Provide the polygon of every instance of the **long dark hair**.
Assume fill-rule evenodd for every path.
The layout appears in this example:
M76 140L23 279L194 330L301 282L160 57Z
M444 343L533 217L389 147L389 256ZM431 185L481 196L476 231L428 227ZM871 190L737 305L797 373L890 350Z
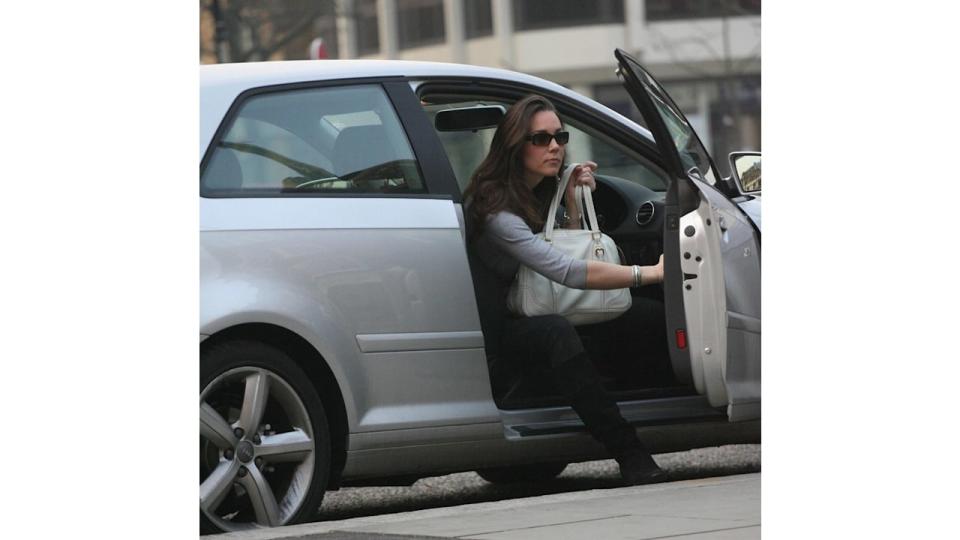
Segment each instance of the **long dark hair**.
M523 149L532 117L543 110L556 113L556 109L547 98L537 95L528 95L512 105L500 120L487 155L475 171L464 194L464 199L468 201L467 217L471 239L482 232L486 216L504 210L510 211L523 219L535 233L543 229L544 222L544 199L549 200L545 194L553 195L557 183L542 181L535 192L525 183Z

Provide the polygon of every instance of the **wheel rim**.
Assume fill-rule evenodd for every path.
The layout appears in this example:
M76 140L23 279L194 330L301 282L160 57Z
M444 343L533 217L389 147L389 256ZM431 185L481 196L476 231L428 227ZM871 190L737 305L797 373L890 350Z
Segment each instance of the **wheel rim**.
M309 493L315 467L315 442L311 419L304 403L294 389L278 375L265 368L251 366L232 369L220 375L204 388L200 396L200 509L211 522L222 530L231 531L287 524L298 511Z

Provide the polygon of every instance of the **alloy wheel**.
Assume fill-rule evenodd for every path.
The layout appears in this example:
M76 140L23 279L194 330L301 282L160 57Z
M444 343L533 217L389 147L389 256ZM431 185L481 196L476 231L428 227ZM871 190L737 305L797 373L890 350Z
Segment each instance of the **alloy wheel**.
M200 396L200 506L207 518L221 530L228 531L283 525L290 521L307 498L315 465L315 440L309 412L300 396L283 378L268 369L251 366L232 369L218 376L203 389Z

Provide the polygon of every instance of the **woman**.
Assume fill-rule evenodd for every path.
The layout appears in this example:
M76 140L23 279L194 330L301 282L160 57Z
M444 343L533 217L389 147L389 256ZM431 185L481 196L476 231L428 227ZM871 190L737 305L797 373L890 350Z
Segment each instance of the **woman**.
M629 485L658 481L665 475L636 436L635 430L623 418L616 404L601 385L599 376L573 326L561 316L517 317L506 309L506 294L521 263L565 286L583 289L615 289L661 282L663 273L662 255L657 265L644 267L619 265L593 261L576 260L534 235L544 227L546 206L557 188L556 178L564 163L564 146L569 139L552 104L544 97L532 95L519 100L508 110L498 126L488 154L472 177L465 194L467 205L468 248L488 354L523 361L546 360L555 386L578 414L593 437L600 441L618 461L622 477ZM573 192L578 184L596 189L593 172L598 166L592 162L586 162L575 170L564 195L568 216L565 227L578 228L580 222Z

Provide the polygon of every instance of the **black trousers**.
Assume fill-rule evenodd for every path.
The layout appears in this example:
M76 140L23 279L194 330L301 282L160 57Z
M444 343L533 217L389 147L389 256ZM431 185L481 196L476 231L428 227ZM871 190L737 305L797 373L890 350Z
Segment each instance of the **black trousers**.
M582 353L588 354L592 363L603 372L619 379L649 386L669 386L674 379L668 359L663 302L656 298L634 297L630 310L612 321L575 328L565 319L558 315L532 317L508 318L501 328L500 354L516 364L523 373L535 374L554 369L570 358ZM579 334L584 334L585 343Z
M677 384L669 359L664 307L662 299L638 296L634 297L630 310L614 320L599 324L578 327L579 332L584 342L584 348L601 373L618 381L627 388L648 388L673 386Z
M556 368L569 359L586 351L575 328L564 317L557 315L545 315L546 316L510 318L504 322L501 338L501 354L525 365L525 372Z
M510 318L504 322L500 344L501 354L515 362L521 363L520 367L527 377L542 372L582 419L589 432L616 457L629 453L646 453L636 436L634 429L624 420L616 404L602 386L598 372L573 325L558 314L533 317ZM630 332L631 325L637 322L631 317L615 324L597 325L593 332L601 334L600 341L615 339L619 332ZM641 313L645 318L650 308L644 301L633 314ZM661 310L659 318L661 332L663 319Z

